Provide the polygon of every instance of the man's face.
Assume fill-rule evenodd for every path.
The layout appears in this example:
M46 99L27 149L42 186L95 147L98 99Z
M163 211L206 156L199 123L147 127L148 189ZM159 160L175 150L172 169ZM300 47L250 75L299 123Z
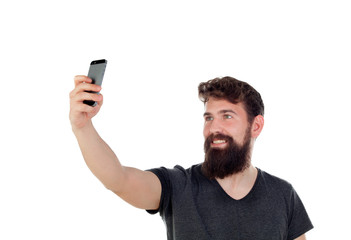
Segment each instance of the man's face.
M223 178L234 173L240 172L246 169L250 164L251 138L251 126L248 122L247 118L247 114L242 104L233 104L226 100L219 100L210 98L205 107L204 120L205 120L203 133L205 138L205 160L203 167L205 174L210 178L214 178L216 177Z

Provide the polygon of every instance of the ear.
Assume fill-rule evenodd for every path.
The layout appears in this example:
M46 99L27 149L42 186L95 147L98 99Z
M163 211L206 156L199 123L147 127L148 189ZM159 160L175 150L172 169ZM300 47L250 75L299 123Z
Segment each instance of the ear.
M256 139L260 134L263 128L264 124L264 117L262 115L258 115L254 118L251 129L251 134L252 138L255 138Z

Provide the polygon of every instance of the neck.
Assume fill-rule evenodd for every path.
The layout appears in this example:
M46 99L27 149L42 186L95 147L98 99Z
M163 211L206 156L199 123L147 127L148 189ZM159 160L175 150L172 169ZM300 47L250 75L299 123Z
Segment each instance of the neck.
M257 177L257 170L251 163L250 166L242 172L233 174L233 175L228 176L223 179L216 178L217 181L226 193L233 198L237 200L238 200L244 197L249 193L253 186Z

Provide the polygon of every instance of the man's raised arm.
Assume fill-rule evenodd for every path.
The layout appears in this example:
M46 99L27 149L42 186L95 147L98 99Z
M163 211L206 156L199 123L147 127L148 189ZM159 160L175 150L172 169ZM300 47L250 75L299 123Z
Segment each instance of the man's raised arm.
M128 167L122 166L117 157L110 147L103 141L94 127L91 120L99 111L103 102L103 96L100 94L88 93L87 91L99 92L102 87L92 84L90 78L81 75L74 78L75 87L70 94L70 119L73 131L77 139L85 161L87 165L92 172L104 185L108 189L112 191L127 202L136 207L143 209L153 210L158 208L161 194L161 184L157 176L150 172ZM98 102L97 106L93 107L87 105L82 102L85 100L92 100Z

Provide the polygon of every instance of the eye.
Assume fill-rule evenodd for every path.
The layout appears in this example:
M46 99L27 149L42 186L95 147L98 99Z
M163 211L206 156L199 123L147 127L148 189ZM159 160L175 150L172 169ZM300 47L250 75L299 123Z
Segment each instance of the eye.
M234 118L230 115L225 114L223 117L225 119L231 119Z
M212 121L214 118L211 116L207 116L204 118L206 122L208 121Z

